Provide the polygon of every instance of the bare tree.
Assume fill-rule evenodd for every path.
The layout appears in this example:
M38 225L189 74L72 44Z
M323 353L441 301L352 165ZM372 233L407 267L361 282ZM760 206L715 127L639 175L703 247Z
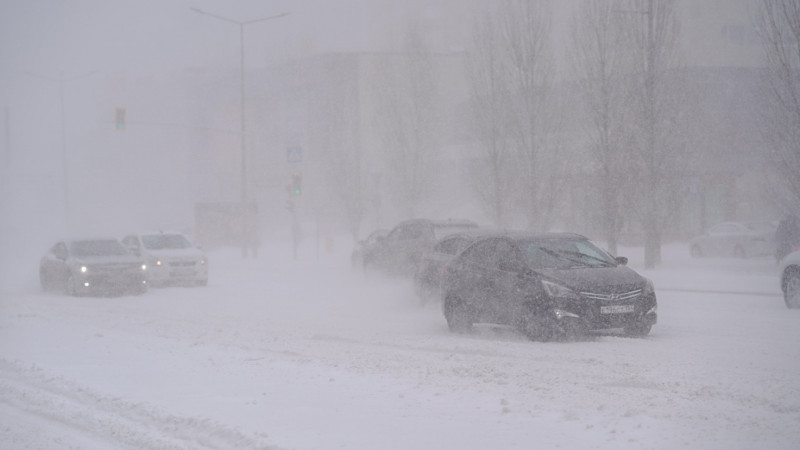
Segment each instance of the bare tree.
M766 141L770 144L772 172L777 176L772 180L778 203L789 213L800 214L800 2L796 0L761 0L755 20L756 26L759 31L766 60L765 80L766 94L768 98L764 131Z
M630 92L626 78L631 62L624 44L619 11L623 10L622 1L586 0L581 5L572 23L573 53L572 64L575 70L587 115L586 132L590 142L590 150L593 158L600 199L599 214L609 250L613 253L617 252L618 237L623 221L623 202L630 185L626 182L631 169L628 163L631 149L626 144L625 136L629 134L630 115L628 105Z
M407 217L413 217L419 204L425 197L432 180L431 163L436 144L436 126L438 122L436 73L433 56L424 43L418 27L412 22L408 33L404 52L394 56L393 60L384 66L380 79L378 93L379 125L387 151L388 178L393 182L400 206Z
M325 164L323 170L327 183L329 199L319 198L318 204L328 203L329 200L340 206L349 230L354 239L358 238L360 225L365 212L366 185L364 174L364 160L360 140L359 90L357 84L358 61L355 55L335 55L325 56L321 73L325 75L319 86L323 87L315 98L313 107L310 113L317 138L316 144L323 150Z
M555 147L549 143L554 125L553 119L559 119L549 98L550 85L554 67L550 47L551 19L552 15L548 1L508 0L500 4L499 16L500 30L507 60L507 83L512 96L509 104L512 108L509 122L510 134L520 158L521 177L517 179L519 185L524 186L522 197L529 227L533 229L545 229L549 226L556 190L552 189L558 176L551 162L556 162Z
M675 77L678 59L677 47L679 30L675 0L631 0L626 4L627 9L619 13L629 22L624 28L627 32L628 48L635 59L632 83L636 90L636 100L633 105L637 114L634 124L639 128L633 136L639 167L632 175L636 175L636 192L639 196L637 209L644 230L645 258L645 267L652 268L661 261L662 232L674 209L670 207L675 201L677 179L682 152L678 152L673 139L678 132L675 128L676 106L675 97L680 91L676 88Z
M503 227L507 225L509 204L511 199L511 186L513 182L509 168L513 156L508 137L508 124L510 113L507 106L510 98L506 75L506 62L502 56L503 45L498 32L496 18L491 15L481 15L474 27L472 42L466 59L467 73L471 91L472 128L479 152L479 156L474 167L469 170L470 183L480 201L488 211L497 226Z

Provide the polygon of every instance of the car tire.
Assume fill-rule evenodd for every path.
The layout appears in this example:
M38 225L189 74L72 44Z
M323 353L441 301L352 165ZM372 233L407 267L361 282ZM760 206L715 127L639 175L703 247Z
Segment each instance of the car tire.
M692 245L690 249L690 253L693 258L699 258L703 256L703 252L701 247L699 245L695 244L693 245Z
M460 299L452 295L448 295L445 300L444 307L444 314L449 328L451 332L460 333L466 333L472 330L473 321L467 305Z
M531 341L547 342L558 339L559 333L554 322L545 318L533 311L527 311L516 328Z
M783 286L785 305L790 309L800 309L800 269L792 268L787 270L784 276Z
M650 333L652 326L651 324L637 323L637 324L630 325L624 328L624 332L626 336L630 337L641 338L646 337Z

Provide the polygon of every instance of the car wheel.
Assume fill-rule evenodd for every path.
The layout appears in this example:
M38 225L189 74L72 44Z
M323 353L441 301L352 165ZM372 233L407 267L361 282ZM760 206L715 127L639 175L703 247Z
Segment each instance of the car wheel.
M528 311L522 317L517 329L529 339L533 341L548 342L557 339L559 334L554 322L540 315L533 311Z
M794 309L800 308L800 269L795 268L787 271L784 283L784 297L787 308Z
M702 250L700 246L696 244L695 244L691 246L690 253L693 258L699 258L703 256L703 254Z
M644 324L640 323L625 327L624 330L625 335L631 337L640 337L638 338L646 337L650 333L652 326L651 324Z
M467 305L460 299L454 296L450 295L446 297L444 307L444 313L450 332L463 333L469 332L472 328L473 322Z

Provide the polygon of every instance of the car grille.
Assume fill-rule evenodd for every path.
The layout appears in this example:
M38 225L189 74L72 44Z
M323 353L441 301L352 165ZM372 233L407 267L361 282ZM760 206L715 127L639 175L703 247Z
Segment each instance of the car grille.
M587 292L581 292L580 294L584 297L590 299L604 301L620 301L629 300L637 297L642 294L642 289L637 289L621 293L614 293L606 294Z

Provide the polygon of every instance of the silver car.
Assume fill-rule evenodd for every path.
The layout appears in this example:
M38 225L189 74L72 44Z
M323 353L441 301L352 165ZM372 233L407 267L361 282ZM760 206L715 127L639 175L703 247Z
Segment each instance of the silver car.
M127 235L122 239L122 243L134 254L145 258L148 266L148 283L152 286L177 285L193 285L206 286L208 281L208 259L203 250L193 244L187 236L178 232L169 232L157 231L153 232Z
M791 309L796 309L800 308L800 248L785 256L780 263L780 285L784 295L786 306Z
M726 222L715 225L705 233L690 240L690 250L692 257L737 257L741 258L772 255L775 248L775 238L776 224L765 221L754 221L750 222Z
M147 291L146 275L147 269L145 262L138 256L133 255L115 238L90 238L59 241L41 258L39 275L42 288L47 291L53 290L62 292L72 296L116 294L132 293L141 295Z

